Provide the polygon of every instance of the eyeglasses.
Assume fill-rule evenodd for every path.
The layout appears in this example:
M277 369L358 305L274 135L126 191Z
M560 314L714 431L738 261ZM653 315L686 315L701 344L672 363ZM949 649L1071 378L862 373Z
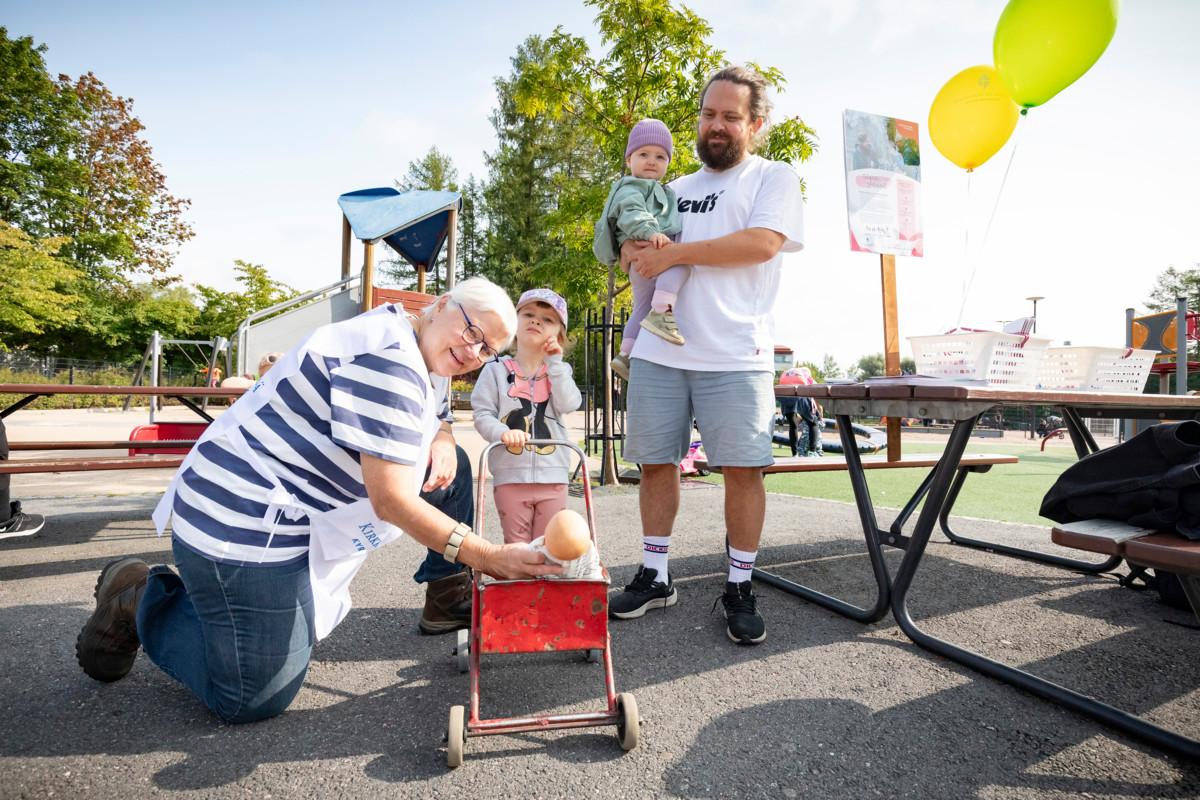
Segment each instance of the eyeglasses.
M475 325L466 312L464 306L456 301L467 324L462 333L462 338L468 345L480 345L479 353L481 360L488 360L498 357L498 351L487 344L482 329Z

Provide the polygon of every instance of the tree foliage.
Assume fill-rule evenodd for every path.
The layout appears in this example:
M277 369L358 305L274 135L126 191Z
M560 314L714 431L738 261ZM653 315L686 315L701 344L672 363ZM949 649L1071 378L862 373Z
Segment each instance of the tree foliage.
M4 280L7 286L21 285L25 292L9 291L7 325L0 325L0 346L36 346L76 357L121 358L140 336L138 319L147 320L157 312L176 249L193 234L183 217L188 201L172 196L129 99L116 96L91 72L76 79L47 73L43 46L35 46L30 37L12 38L0 27L0 220L4 222L4 269L20 268L23 273ZM34 304L30 298L35 286L42 299ZM23 313L10 313L20 304ZM152 307L138 309L143 300Z
M1156 277L1156 281L1149 298L1144 304L1152 311L1164 311L1176 309L1177 298L1186 297L1189 310L1200 311L1200 261L1188 268L1180 269L1170 266Z
M195 322L193 339L211 339L219 336L231 338L240 323L252 314L297 296L299 292L291 287L270 277L265 267L236 259L234 269L237 281L243 287L240 291L223 292L208 286L197 284L196 290L202 303Z
M0 330L8 333L0 339L0 350L10 346L25 344L50 331L68 326L77 319L82 298L74 292L81 275L71 264L57 256L66 239L37 240L6 222L0 221L0 309Z

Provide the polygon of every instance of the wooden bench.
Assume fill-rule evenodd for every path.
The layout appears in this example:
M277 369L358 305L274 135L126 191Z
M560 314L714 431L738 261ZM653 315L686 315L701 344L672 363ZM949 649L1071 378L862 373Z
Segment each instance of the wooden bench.
M142 456L110 456L40 459L36 458L0 460L0 475L74 472L82 471L163 468L178 468L184 460L184 455L144 455Z
M83 441L41 441L9 442L9 448L12 452L23 451L86 450L111 450L134 449L142 450L179 449L189 449L195 444L195 440L142 440L100 441L87 440Z
M1190 540L1176 533L1138 527L1114 520L1094 519L1062 524L1051 529L1051 538L1054 543L1066 547L1110 555L1121 556L1133 566L1167 571L1178 575L1195 616L1200 620L1200 541Z

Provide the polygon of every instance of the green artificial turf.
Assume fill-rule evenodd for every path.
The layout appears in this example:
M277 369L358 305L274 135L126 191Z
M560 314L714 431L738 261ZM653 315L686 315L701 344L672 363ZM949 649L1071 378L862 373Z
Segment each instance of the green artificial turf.
M953 515L1036 525L1052 524L1037 513L1043 496L1061 473L1077 460L1072 447L1053 446L1040 453L1037 441L1026 444L994 444L986 439L972 439L967 448L967 454L1017 455L1021 460L1017 464L993 466L989 472L969 475L955 505ZM768 492L853 503L854 499L847 472L777 474L766 477ZM874 469L865 473L875 507L900 508L906 503L925 475L925 469ZM907 454L938 453L944 448L941 444L904 442L902 451ZM714 475L704 479L720 483L720 477ZM776 456L786 455L786 451L776 448Z

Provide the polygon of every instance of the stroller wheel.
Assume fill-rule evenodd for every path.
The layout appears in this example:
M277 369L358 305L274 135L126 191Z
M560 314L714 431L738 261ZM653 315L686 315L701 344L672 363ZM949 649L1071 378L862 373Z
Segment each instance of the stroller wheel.
M465 713L465 707L461 705L454 705L450 710L447 738L447 767L456 768L463 764L466 738Z
M620 693L617 698L617 709L620 715L617 727L617 733L621 747L625 751L630 751L638 745L640 730L640 722L637 704L632 693Z

